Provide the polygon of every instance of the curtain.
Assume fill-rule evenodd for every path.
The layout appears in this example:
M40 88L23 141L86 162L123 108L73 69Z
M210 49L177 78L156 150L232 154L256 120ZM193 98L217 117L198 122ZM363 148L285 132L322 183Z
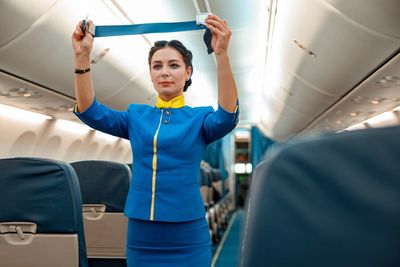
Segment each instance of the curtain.
M255 125L251 129L251 162L254 170L257 165L263 160L264 155L266 151L274 142L274 141L265 136Z

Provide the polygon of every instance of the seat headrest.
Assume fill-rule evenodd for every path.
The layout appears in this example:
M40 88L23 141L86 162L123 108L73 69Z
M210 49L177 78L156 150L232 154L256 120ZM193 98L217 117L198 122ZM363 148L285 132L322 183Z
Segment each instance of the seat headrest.
M127 195L129 190L131 173L129 167L125 164L116 162L97 160L90 160L86 161L82 161L71 163L77 174L81 190L82 196L83 204L104 204L106 207L106 212L123 212Z
M242 247L242 266L257 266L261 264L271 266L400 266L399 240L400 209L400 127L386 128L347 132L319 137L283 146L274 152L273 158L268 157L268 161L258 166L252 180L245 231Z
M203 168L200 168L200 185L202 186L206 186L210 187L211 185L211 183L209 175Z
M76 232L78 224L78 218L82 217L81 210L81 198L79 190L79 186L75 172L69 164L65 162L38 158L11 158L0 160L0 168L1 172L0 177L0 221L6 220L36 222L38 227L37 233L51 233L58 232L71 233Z
M24 157L16 158L0 159L0 222L32 222L37 224L37 234L77 234L79 245L79 266L84 267L88 266L83 226L82 211L82 201L77 177L75 172L71 165L65 162L41 158Z
M217 169L213 168L212 167L211 172L212 182L216 182L221 180L221 171Z

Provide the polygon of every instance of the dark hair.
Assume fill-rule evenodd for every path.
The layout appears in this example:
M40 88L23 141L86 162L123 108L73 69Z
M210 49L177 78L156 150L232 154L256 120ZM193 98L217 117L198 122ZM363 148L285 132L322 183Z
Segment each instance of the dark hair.
M149 52L148 61L149 65L151 65L151 60L155 52L163 48L167 47L171 47L177 50L182 56L186 67L190 66L192 70L192 75L193 73L193 69L192 60L193 56L191 51L186 48L181 42L177 40L166 41L162 40L164 41L157 41L155 42L153 48L152 46ZM185 93L187 89L192 83L192 81L190 77L189 80L186 81L183 90Z

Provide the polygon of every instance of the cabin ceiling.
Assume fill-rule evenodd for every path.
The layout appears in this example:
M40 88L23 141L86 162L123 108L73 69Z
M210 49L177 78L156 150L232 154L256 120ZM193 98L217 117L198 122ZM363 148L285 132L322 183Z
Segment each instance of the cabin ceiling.
M233 33L230 44L231 63L239 93L241 126L256 125L269 137L278 140L285 140L300 134L341 130L371 117L400 105L400 2L396 0L290 0L261 0L239 1L208 0L209 7L212 12L227 20ZM2 0L0 4L0 103L28 109L58 118L77 120L69 109L74 102L72 49L70 38L76 23L87 16L98 25L186 21L195 19L196 3L203 12L205 5L203 0L153 0L149 1L129 0L77 1L65 0ZM203 31L96 38L92 56L93 61L92 72L96 96L99 100L113 108L125 109L129 103L155 104L156 94L150 82L147 61L147 53L153 42L162 39L179 39L194 53L194 66L193 83L185 97L187 104L194 106L205 105L217 106L217 86L215 57L207 54L202 38Z

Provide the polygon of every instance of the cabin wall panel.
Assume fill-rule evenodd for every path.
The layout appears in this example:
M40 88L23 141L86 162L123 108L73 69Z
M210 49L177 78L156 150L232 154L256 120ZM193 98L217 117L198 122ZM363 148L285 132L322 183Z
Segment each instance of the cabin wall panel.
M40 122L29 120L15 118L4 114L0 114L0 125L2 125L0 148L0 158L17 157L41 157L48 158L70 162L81 160L107 160L128 163L132 161L131 150L129 142L118 138L111 138L96 134L94 130L90 130L86 133L75 133L57 126L57 120L44 120Z

